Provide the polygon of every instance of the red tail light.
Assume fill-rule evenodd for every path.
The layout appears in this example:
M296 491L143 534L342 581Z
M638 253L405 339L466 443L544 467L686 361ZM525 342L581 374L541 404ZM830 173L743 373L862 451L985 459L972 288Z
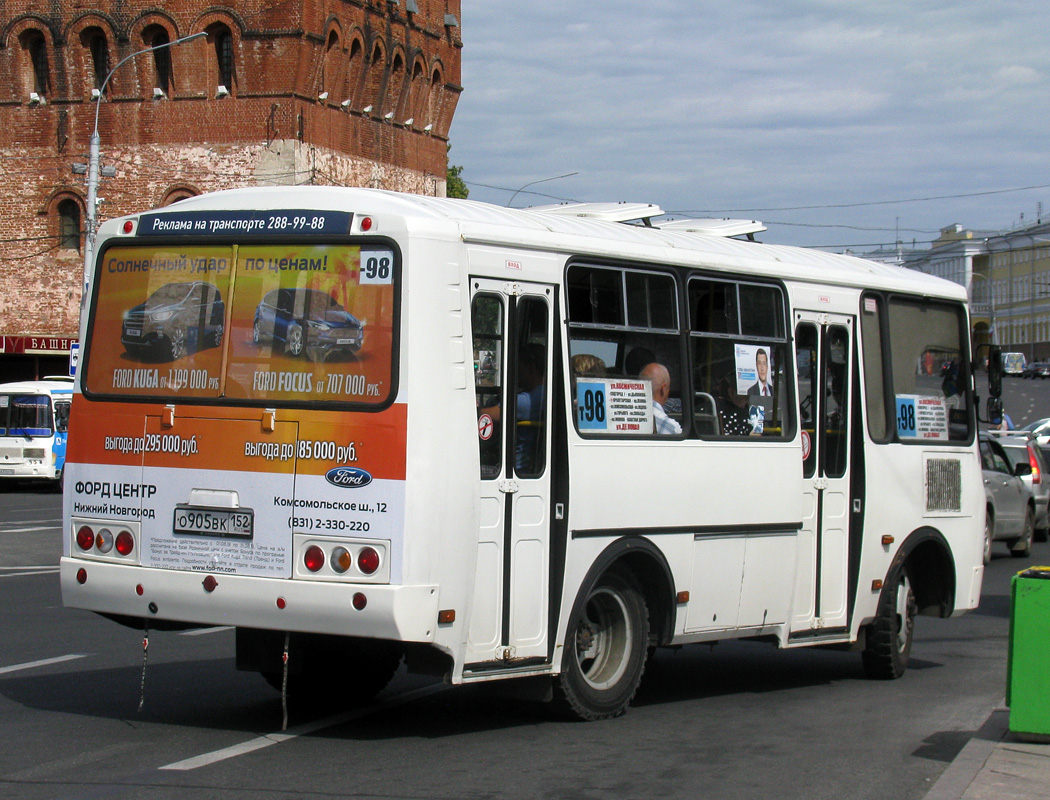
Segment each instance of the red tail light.
M325 560L325 556L323 550L316 545L312 545L305 551L304 558L304 563L307 569L311 572L318 572L324 566Z
M77 545L82 549L80 550L89 551L94 545L95 539L95 535L91 528L87 526L84 526L78 529L76 536Z
M1039 460L1037 455L1034 450L1034 445L1029 442L1028 447L1029 463L1031 467L1031 476L1033 484L1041 484L1041 473Z
M365 546L358 554L358 566L361 572L367 575L371 575L379 568L380 562L379 554L374 548Z
M130 555L134 549L135 544L133 535L127 531L121 531L117 536L115 542L115 547L118 553L123 556Z

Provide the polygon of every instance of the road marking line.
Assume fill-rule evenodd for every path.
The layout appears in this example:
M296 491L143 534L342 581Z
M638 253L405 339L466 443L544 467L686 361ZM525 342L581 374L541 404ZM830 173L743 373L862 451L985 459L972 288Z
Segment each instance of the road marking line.
M0 667L0 674L6 674L70 661L86 657L89 654L71 654L68 655L19 664L6 667Z
M231 630L235 627L233 626L217 626L207 628L188 630L179 632L179 635L186 636L195 636L216 633Z
M52 565L45 564L37 565L32 565L0 566L0 572L9 571L37 570L42 569L50 569Z
M342 714L292 727L286 732L266 734L255 739L160 767L159 770L174 771L188 771L213 764L321 730L372 714L406 704L420 698L446 690L451 687L445 684L433 684L395 696L369 706Z
M42 526L34 527L12 528L0 528L0 533L7 534L21 533L52 532L62 530L62 526L58 525L56 526Z
M30 576L38 575L55 574L60 572L59 568L14 568L19 571L13 571L6 574L0 574L0 578L6 578Z

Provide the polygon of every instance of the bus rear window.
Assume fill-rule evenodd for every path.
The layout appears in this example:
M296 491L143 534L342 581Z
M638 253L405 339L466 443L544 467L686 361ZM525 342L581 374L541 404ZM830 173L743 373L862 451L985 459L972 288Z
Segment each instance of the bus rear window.
M248 246L212 245L184 247L112 247L105 251L99 270L85 358L85 391L90 394L165 399L235 400L263 404L338 402L379 406L392 398L393 380L396 263L393 249L382 246L255 244Z

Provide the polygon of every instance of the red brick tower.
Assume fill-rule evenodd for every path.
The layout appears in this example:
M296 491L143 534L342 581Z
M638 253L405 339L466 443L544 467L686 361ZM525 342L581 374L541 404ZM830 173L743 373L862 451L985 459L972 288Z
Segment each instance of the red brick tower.
M221 6L194 0L24 0L0 5L0 382L65 371L65 354L78 326L86 195L85 175L73 173L75 163L85 164L97 110L104 175L99 182L99 220L176 201L203 192L250 185L311 184L370 186L434 195L444 195L447 135L460 91L460 0L227 0ZM116 68L130 54L203 31L207 36L173 47L141 53Z

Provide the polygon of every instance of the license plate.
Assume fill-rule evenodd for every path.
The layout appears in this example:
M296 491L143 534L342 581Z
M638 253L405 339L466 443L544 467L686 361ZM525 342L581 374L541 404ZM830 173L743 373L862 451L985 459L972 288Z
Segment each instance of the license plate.
M253 527L254 513L252 509L241 508L233 509L211 508L183 505L177 505L174 513L173 530L174 534L210 536L222 538L251 539L253 535Z
M141 336L141 329L132 329L128 328L126 332L128 336Z
M337 342L338 345L348 345L355 344L357 340L355 339L338 339Z
M14 469L0 469L0 475L15 475L16 473Z

